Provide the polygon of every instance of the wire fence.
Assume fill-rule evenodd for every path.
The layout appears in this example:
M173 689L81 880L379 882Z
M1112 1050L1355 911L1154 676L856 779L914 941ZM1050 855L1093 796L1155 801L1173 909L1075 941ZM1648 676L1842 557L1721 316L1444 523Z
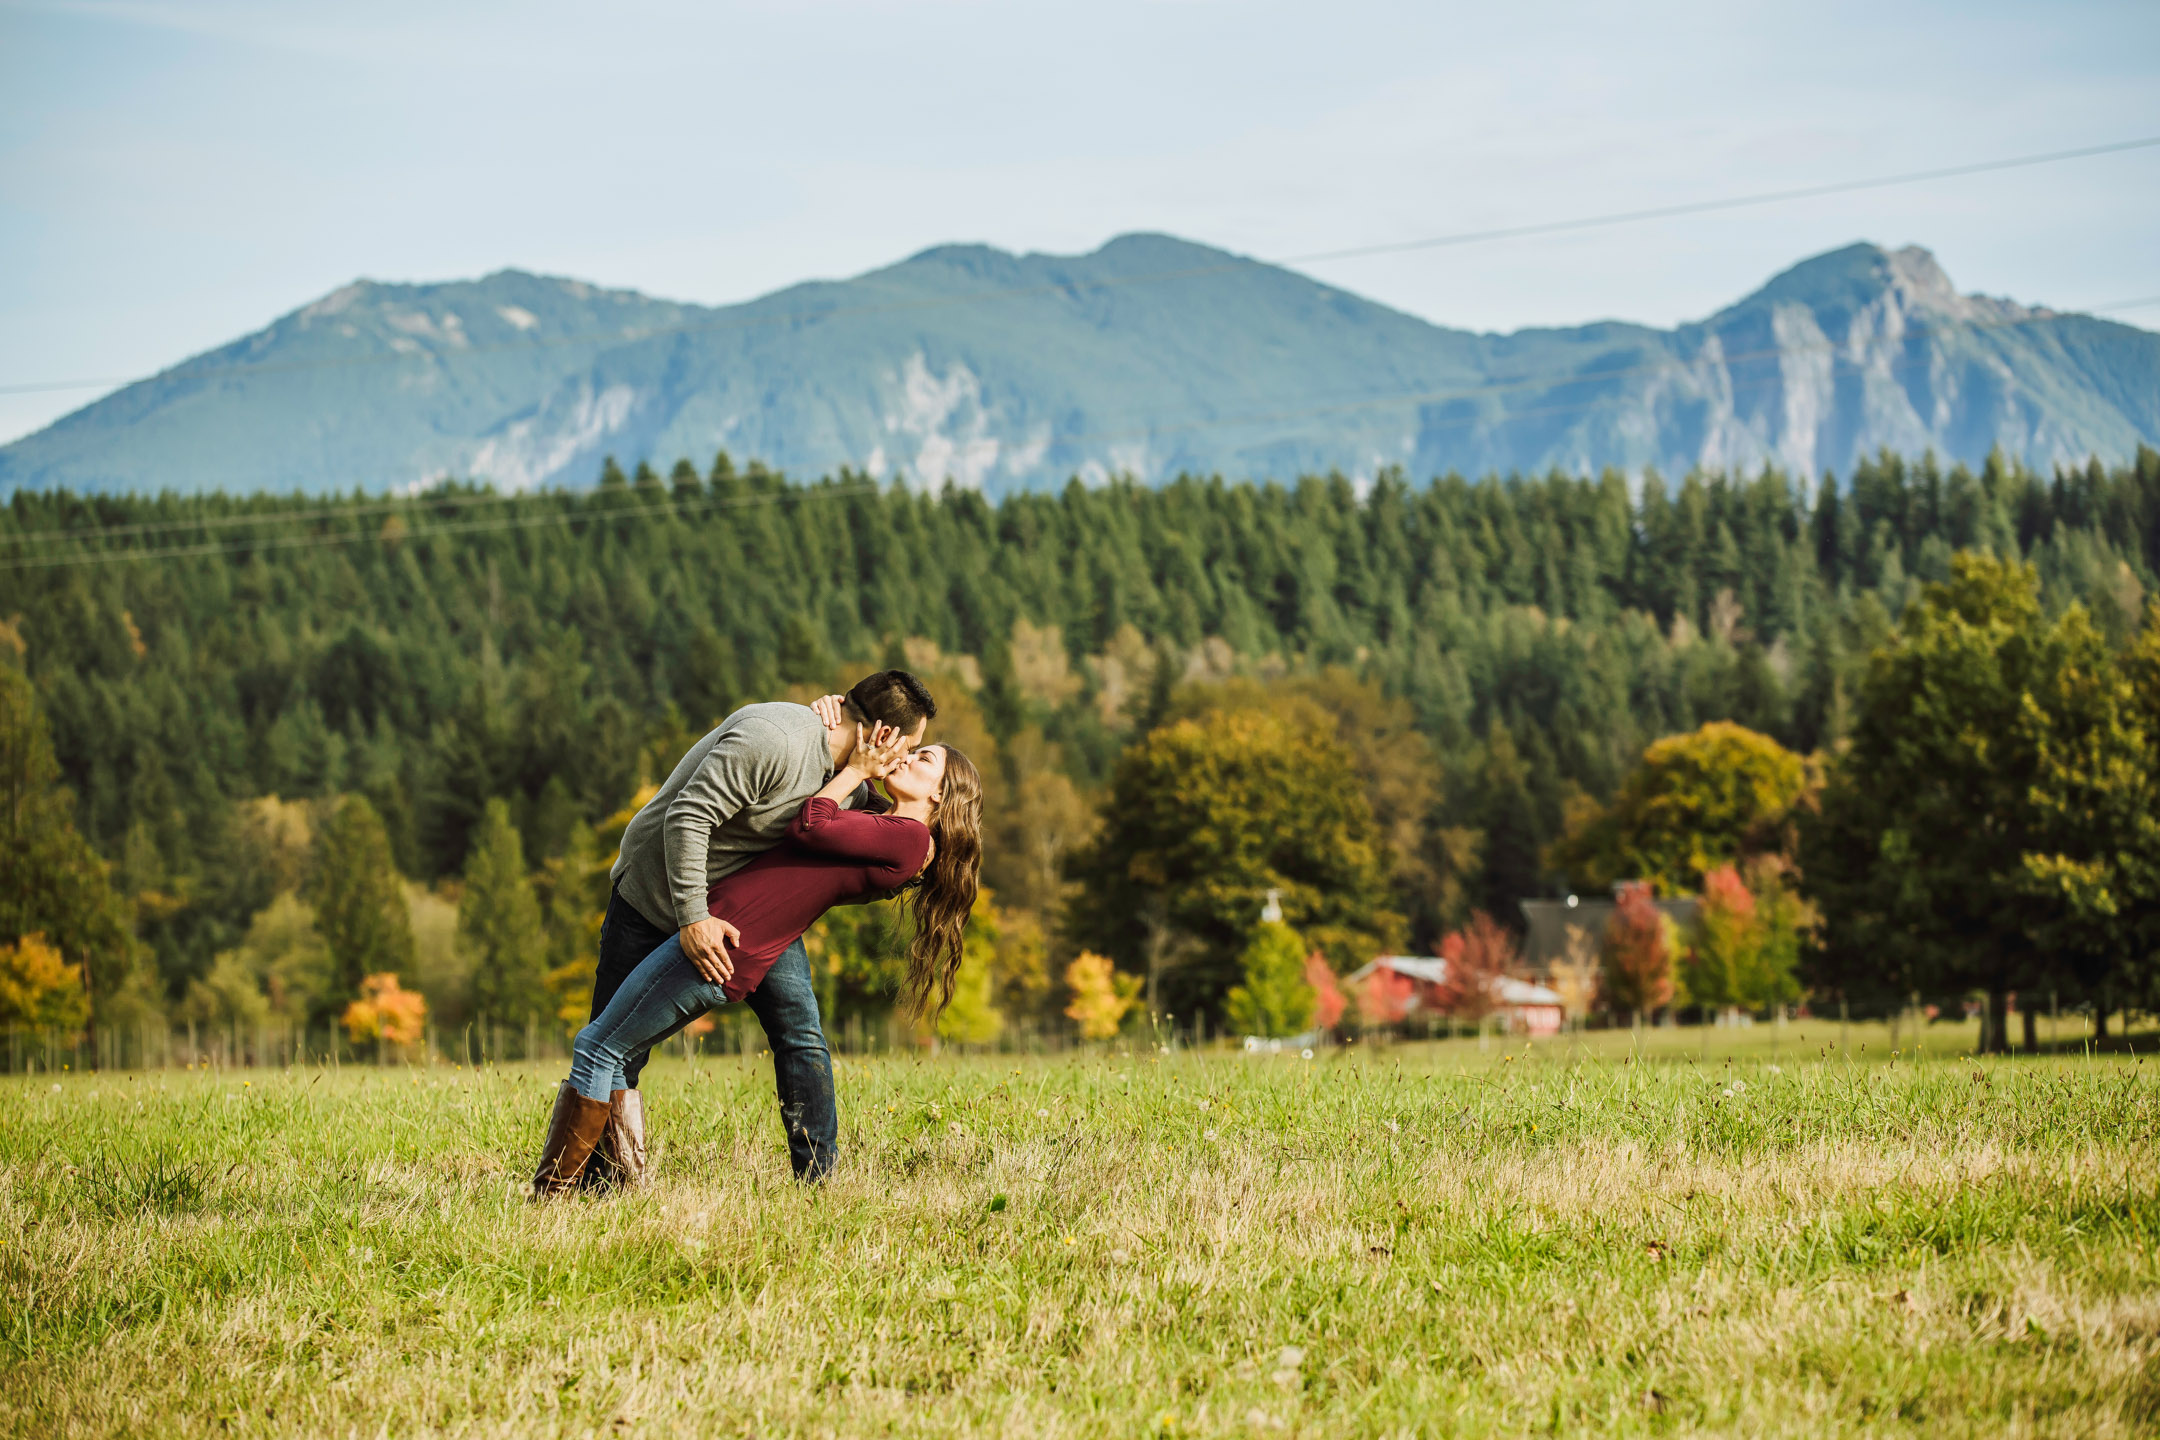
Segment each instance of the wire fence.
M27 1075L129 1070L462 1065L569 1062L572 1035L559 1026L535 1019L520 1026L480 1022L448 1030L429 1025L419 1039L408 1043L352 1039L339 1024L306 1025L274 1019L258 1023L147 1023L79 1030L0 1026L0 1074ZM1057 1054L1090 1047L1073 1026L1006 1022L993 1037L972 1041L929 1038L895 1016L855 1014L828 1025L828 1046L839 1056L918 1055L945 1049L991 1053ZM660 1053L685 1056L762 1055L768 1048L763 1030L752 1014L724 1015L666 1041ZM1204 1025L1183 1028L1166 1022L1140 1026L1120 1043L1188 1049L1221 1038Z

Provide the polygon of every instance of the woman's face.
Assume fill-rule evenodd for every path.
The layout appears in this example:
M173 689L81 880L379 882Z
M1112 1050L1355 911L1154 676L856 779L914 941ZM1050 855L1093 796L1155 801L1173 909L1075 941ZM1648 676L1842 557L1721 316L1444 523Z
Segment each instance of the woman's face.
M936 801L941 795L946 764L946 749L938 744L917 748L893 771L884 778L885 787L896 801Z

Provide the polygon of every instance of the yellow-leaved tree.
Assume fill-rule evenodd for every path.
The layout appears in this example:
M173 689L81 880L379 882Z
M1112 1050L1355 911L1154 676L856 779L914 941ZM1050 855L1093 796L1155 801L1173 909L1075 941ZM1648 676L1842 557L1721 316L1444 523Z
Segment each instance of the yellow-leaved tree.
M10 944L0 945L0 1025L72 1030L81 1026L87 1017L88 1008L79 973L41 933L29 933Z
M1722 720L1652 744L1607 806L1578 805L1564 836L1551 847L1547 859L1586 891L1603 890L1618 882L1642 879L1666 895L1695 892L1709 871L1771 855L1789 856L1795 851L1795 813L1821 784L1805 760L1769 737Z
M349 1004L341 1021L355 1045L373 1039L381 1046L413 1044L420 1039L424 1030L427 1003L419 993L402 989L395 974L379 973L366 976L361 983L361 997Z
M1119 974L1105 955L1083 950L1065 969L1064 979L1072 998L1064 1013L1079 1024L1083 1039L1106 1040L1117 1035L1125 1016L1137 1002L1142 982L1136 977Z

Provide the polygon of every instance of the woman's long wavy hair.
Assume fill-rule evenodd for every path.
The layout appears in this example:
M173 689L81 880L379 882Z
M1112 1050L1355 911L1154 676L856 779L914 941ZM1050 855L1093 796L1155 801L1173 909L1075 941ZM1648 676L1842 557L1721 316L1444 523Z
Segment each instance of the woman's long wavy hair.
M977 895L981 858L982 780L975 765L957 749L944 745L946 760L941 796L928 821L936 849L913 891L914 933L900 995L902 1011L919 1021L934 1018L951 1001L962 956L963 930Z

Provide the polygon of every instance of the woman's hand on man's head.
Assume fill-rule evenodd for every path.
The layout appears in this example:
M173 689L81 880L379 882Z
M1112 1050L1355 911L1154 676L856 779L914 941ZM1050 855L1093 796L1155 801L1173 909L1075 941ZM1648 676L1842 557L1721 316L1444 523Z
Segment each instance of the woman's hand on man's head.
M909 748L906 737L893 726L879 723L871 726L857 725L855 743L848 761L849 766L871 779L881 779L905 760Z

